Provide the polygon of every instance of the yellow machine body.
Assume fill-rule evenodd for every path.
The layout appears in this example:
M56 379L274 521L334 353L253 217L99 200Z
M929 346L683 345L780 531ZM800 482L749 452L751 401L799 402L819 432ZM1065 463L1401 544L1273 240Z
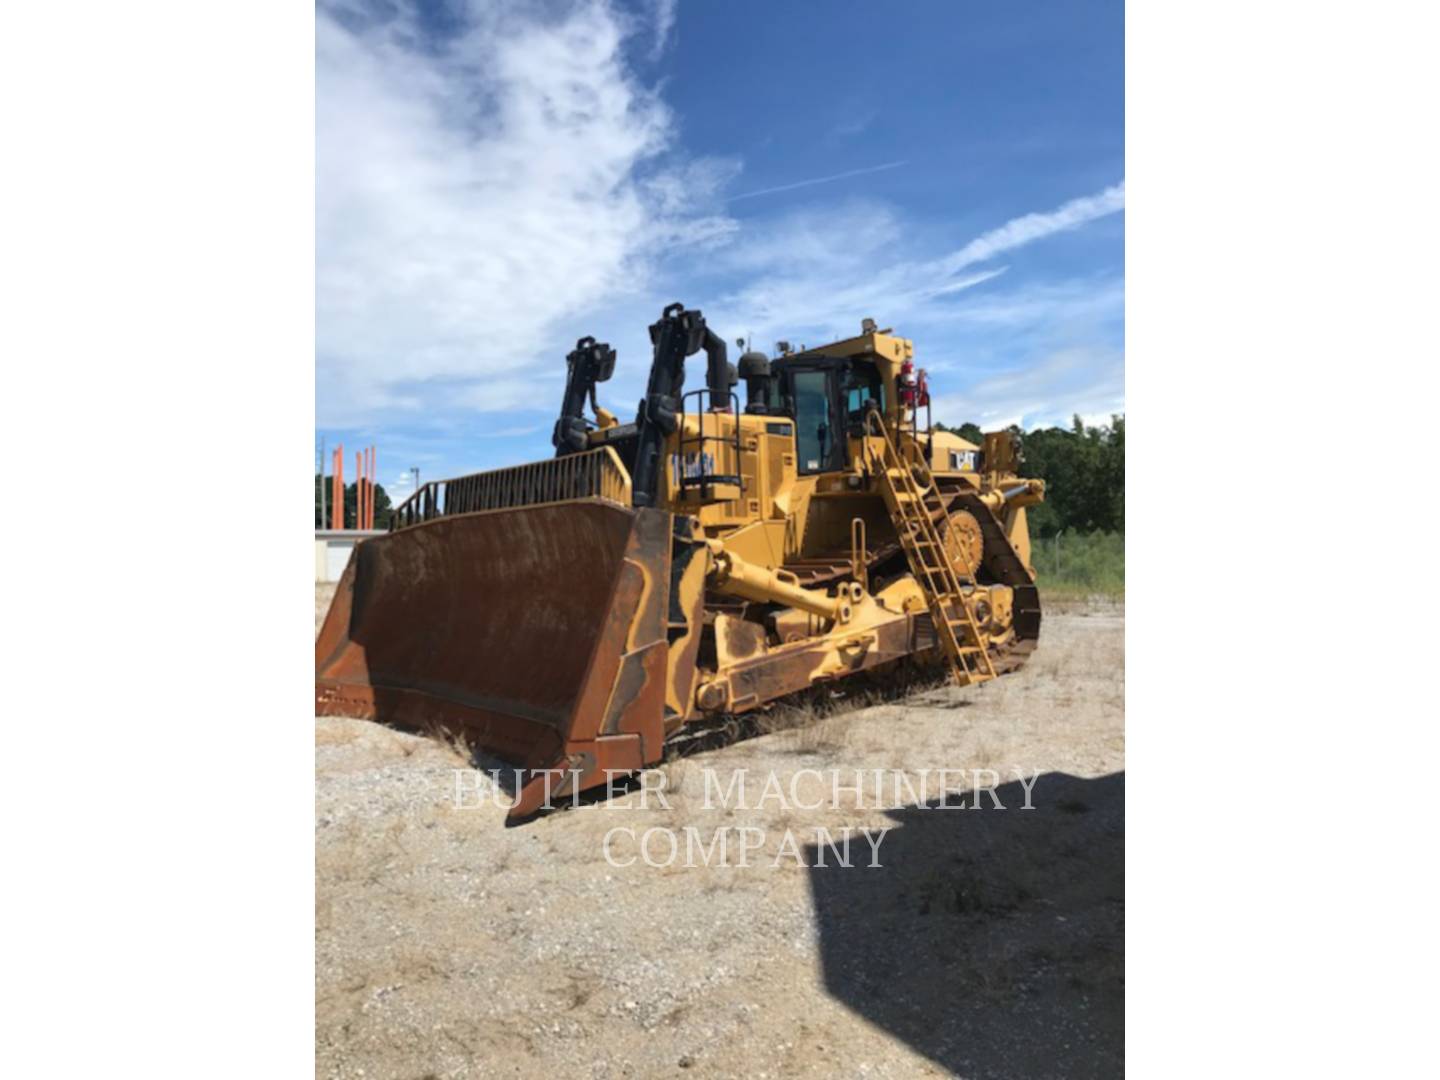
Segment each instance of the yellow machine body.
M644 467L645 423L666 411L643 402L636 435L605 411L556 459L428 484L398 509L389 534L359 544L317 641L317 709L464 733L476 744L529 770L511 817L524 818L548 802L660 760L666 745L705 723L753 710L822 682L894 669L901 660L947 665L959 684L981 682L1019 668L1037 643L1041 619L1024 508L1044 498L1043 482L1022 478L1015 439L1008 433L988 434L980 448L919 425L926 387L912 378L914 344L868 326L858 337L752 364L751 403L674 409L672 430L651 434L658 471L648 498L631 486ZM657 370L673 310L666 309L657 343ZM662 406L685 398L654 394Z

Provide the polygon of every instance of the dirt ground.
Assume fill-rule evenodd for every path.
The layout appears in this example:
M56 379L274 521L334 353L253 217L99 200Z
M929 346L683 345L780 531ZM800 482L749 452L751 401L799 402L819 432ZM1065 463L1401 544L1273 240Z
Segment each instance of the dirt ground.
M649 779L667 798L636 791L506 828L489 779L446 744L357 720L316 718L316 935L317 1075L323 1077L917 1077L1111 1077L1123 1074L1124 614L1118 607L1075 605L1046 617L1039 649L1023 671L977 688L923 690L901 701L841 711L812 723L669 763ZM833 848L817 846L817 827L837 838L855 828L848 867ZM329 598L317 588L317 623Z

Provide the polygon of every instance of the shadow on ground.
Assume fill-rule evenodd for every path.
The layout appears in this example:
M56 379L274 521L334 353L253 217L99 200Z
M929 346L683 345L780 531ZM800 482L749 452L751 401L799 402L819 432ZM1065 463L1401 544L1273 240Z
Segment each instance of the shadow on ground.
M1115 1077L1123 1073L1124 772L1089 781L1060 773L1043 774L1034 784L1031 810L1022 810L1027 794L1018 781L994 789L1003 811L982 795L981 808L944 809L915 806L890 813L897 823L880 846L880 869L857 857L851 867L820 867L815 849L807 853L826 991L856 1013L953 1073L974 1078Z

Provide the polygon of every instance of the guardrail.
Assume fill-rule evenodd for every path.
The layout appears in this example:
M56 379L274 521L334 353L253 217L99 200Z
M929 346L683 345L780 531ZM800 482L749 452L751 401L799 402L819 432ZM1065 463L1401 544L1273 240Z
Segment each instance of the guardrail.
M717 397L704 387L681 395L680 434L677 447L679 500L684 501L690 490L717 484L740 484L741 451L740 410L738 397L732 392L728 393L723 407L716 408ZM719 474L715 466L720 455L710 454L706 446L714 442L729 450L734 468L734 474ZM696 399L694 413L697 417L697 435L686 435L684 423L688 411L684 403L692 397ZM729 417L732 433L727 436L722 432L721 416ZM715 434L706 434L706 416L713 417Z
M598 497L623 506L631 506L631 479L613 448L601 447L544 461L503 468L450 479L427 482L401 504L391 517L390 529L403 528L455 514L504 509Z

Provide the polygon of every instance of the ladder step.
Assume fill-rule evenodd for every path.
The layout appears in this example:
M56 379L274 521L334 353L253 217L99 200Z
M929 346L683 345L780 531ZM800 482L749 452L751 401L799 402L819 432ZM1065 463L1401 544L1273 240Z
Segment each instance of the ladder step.
M882 481L891 507L891 515L902 540L908 562L927 601L938 641L948 656L952 676L961 686L984 681L995 676L994 668L962 588L962 582L943 547L936 521L945 517L945 506L933 481L922 487L909 462L901 457L887 430L881 430L880 450L867 450L867 460L873 464L875 477ZM966 574L963 584L974 584L970 576ZM922 467L921 477L929 475Z

